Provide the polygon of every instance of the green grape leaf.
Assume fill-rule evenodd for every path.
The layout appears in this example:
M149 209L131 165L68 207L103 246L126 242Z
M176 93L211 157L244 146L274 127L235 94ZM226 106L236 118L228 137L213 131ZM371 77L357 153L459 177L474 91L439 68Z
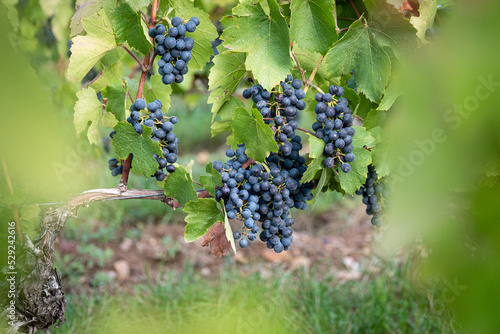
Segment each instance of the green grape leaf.
M168 0L174 10L175 14L184 20L188 20L192 17L197 17L201 20L199 25L194 33L187 32L185 37L192 37L195 42L192 52L192 58L189 62L189 69L203 69L210 60L210 56L214 55L211 42L218 37L218 33L209 16L205 11L195 7L193 3L189 0Z
M427 29L433 27L434 21L437 11L437 0L422 0L419 4L418 11L420 15L418 16L411 16L410 22L417 30L417 35L421 42L427 42L426 37L425 37Z
M145 7L150 5L152 1L153 0L125 0L126 3L136 12Z
M305 183L314 180L317 173L317 172L325 168L324 164L325 158L324 154L318 157L318 158L314 159L310 162L306 171L303 175L301 181L301 183Z
M356 131L355 135L353 138L353 143L354 148L353 152L355 156L355 161L351 163L351 170L348 174L341 171L339 173L340 184L343 190L351 195L363 185L367 177L367 167L372 161L370 152L363 147L372 148L376 140L362 127L353 127Z
M106 66L92 82L89 86L93 88L97 91L101 91L105 89L109 85L116 84L120 84L123 79L124 70L124 66L122 62L117 62L109 66Z
M314 204L316 201L325 184L327 176L327 169L325 168L323 169L322 170L321 175L316 188L313 195L313 199L311 200L309 204Z
M211 161L206 167L206 172L210 174L211 175L204 175L200 176L200 182L208 193L213 196L215 196L215 186L219 186L222 187L223 185L221 180L221 176L213 167L213 165Z
M91 144L98 144L100 141L99 129L100 125L105 126L112 127L117 123L114 115L105 111L102 104L97 97L96 92L93 88L88 87L79 91L76 95L78 99L74 107L74 117L73 121L78 134L86 130L88 125L87 135L88 139ZM89 122L91 126L88 126Z
M105 54L117 46L113 30L111 25L103 9L97 13L88 18L82 20L83 26L87 32L87 35L72 38L73 44L71 48L71 55L68 70L68 77L75 81L80 81Z
M118 121L125 121L126 103L126 87L124 87L120 84L116 85L111 85L107 87L105 92L107 99L106 108L107 112L113 113Z
M361 92L358 96L359 98L359 102L355 110L355 114L363 119L367 117L368 113L373 109L376 109L376 106L373 106L371 101L362 93Z
M39 216L42 210L36 205L26 205L21 208L20 213L20 219L23 230L23 232L27 233L29 237L33 240L37 234L37 230L39 226Z
M402 60L404 50L414 51L417 46L416 30L392 5L384 4L383 7L375 7L365 24L362 18L353 23L346 34L331 47L326 56L326 62L332 76L337 76L354 68L358 90L362 92L372 101L376 102L380 101L383 92L388 83L391 71L391 59L384 48L389 48L397 59ZM384 15L376 16L380 12Z
M171 85L167 85L163 84L161 75L152 75L150 79L151 87L147 95L147 101L151 102L157 99L162 102L162 109L164 113L167 113L170 108L171 103L171 99L172 89Z
M347 99L349 103L348 104L349 108L353 111L357 108L360 102L360 98L356 91L350 88L344 87L344 94L345 95L341 96Z
M382 110L386 111L390 109L397 99L402 93L398 86L393 81L386 89L384 93L384 95L377 109L378 110Z
M76 9L74 14L71 19L70 26L70 37L72 37L83 33L84 29L82 24L82 20L91 16L100 11L102 7L103 0L80 0L75 3Z
M149 177L155 173L158 169L158 163L152 154L162 155L162 151L159 146L159 143L152 140L151 135L153 130L149 127L143 126L143 133L141 136L136 132L131 124L125 122L123 123L119 123L113 128L117 132L114 136L112 141L116 152L121 159L125 159L132 153L133 155L132 170L137 173L144 176Z
M169 175L168 176L165 182L164 189L166 196L175 198L181 206L185 206L187 202L193 201L197 201L197 193L194 188L191 176L184 168L185 167L179 165L174 172ZM158 165L156 162L156 169L158 169Z
M211 112L213 113L212 122L219 111L227 101L229 101L238 87L246 72L245 65L245 60L246 58L244 53L235 53L226 51L221 53L213 59L214 65L210 70L209 79L209 89L211 92L207 102L213 104Z
M233 130L234 137L239 144L245 143L247 157L252 157L255 161L264 162L267 155L271 152L278 152L278 147L274 139L274 134L269 125L265 124L262 116L258 110L253 108L249 111L243 107L239 107L234 111Z
M149 53L150 49L152 48L152 44L146 36L141 21L141 13L135 11L126 3L121 3L115 10L113 14L113 25L116 35L116 40L118 44L122 44L126 42L133 48L145 55Z
M385 137L386 131L385 131L379 127L371 129L371 134L376 140L375 146L371 152L373 163L377 171L379 178L385 177L390 174L389 157L388 153L389 151L385 142Z
M260 2L254 3L250 0L242 0L239 5L232 9L233 15L225 17L221 21L226 27L221 37L224 41L224 47L234 52L247 52L246 65L247 70L251 70L254 76L263 87L269 90L276 85L290 73L292 66L290 55L290 40L288 26L280 11L279 7L275 0L267 0L267 4L269 8L269 14L267 14Z
M316 159L317 158L323 155L325 144L324 140L318 138L314 135L312 135L308 133L309 139L310 154L310 158Z
M186 204L183 211L189 214L185 217L186 224L184 236L186 242L192 242L206 234L209 228L217 222L222 222L224 218L221 210L218 206L217 202L213 199L202 198L196 201L191 201Z
M333 0L293 0L291 4L291 19L290 32L292 41L297 44L303 49L319 53L325 55L332 44L339 38L335 31L335 20L333 14L333 7L335 4Z
M233 123L234 111L235 110L240 107L244 107L244 104L237 98L231 95L231 98L222 105L217 114L218 119L211 125L211 131L212 137L227 131L231 131L232 123Z
M238 144L236 140L234 135L232 134L231 134L227 136L226 140L226 144L232 148L232 149L236 150L238 148L237 144Z
M318 53L300 49L300 45L294 44L293 47L293 51L298 60L301 67L305 72L306 78L311 74L319 61L321 56L322 55ZM320 65L318 69L315 78L316 82L319 77L325 81L331 81L331 83L336 83L331 79L333 79L329 72L325 61L323 60Z
M378 126L384 121L386 117L386 113L384 111L376 110L371 110L366 117L363 122L363 127L368 130Z

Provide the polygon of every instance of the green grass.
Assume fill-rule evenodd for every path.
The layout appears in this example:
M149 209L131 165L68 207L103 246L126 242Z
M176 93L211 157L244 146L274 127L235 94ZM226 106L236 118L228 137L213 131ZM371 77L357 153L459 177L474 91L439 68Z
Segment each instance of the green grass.
M67 333L308 333L458 333L457 326L448 313L440 314L430 309L428 295L439 298L438 290L433 288L423 290L412 287L407 278L405 269L390 265L381 275L365 280L348 282L344 284L336 283L332 277L318 278L315 274L304 271L282 271L278 265L268 278L256 273L246 274L228 263L226 271L220 273L216 279L207 279L200 276L194 266L186 265L181 273L174 272L164 276L161 284L136 285L134 295L108 296L98 296L68 295L67 322L56 332Z

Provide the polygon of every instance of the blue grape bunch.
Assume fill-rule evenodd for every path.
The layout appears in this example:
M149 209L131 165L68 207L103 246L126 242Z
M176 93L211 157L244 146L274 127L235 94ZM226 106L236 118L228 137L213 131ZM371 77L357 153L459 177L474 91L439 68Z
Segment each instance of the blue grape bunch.
M353 152L354 148L352 144L355 131L353 127L353 118L346 98L342 97L344 93L344 89L339 86L333 85L329 87L329 92L324 94L319 92L315 95L316 104L315 111L317 115L316 119L317 121L313 123L312 128L315 132L316 137L324 140L325 144L324 153L326 157L324 164L326 168L333 168L336 163L340 163L340 168L344 173L348 173L352 170L350 163L355 160L355 156Z
M381 218L383 214L383 204L385 204L385 199L387 191L383 181L379 179L378 175L374 166L371 163L368 167L368 171L367 178L363 186L358 190L356 192L357 195L361 195L363 198L363 204L367 205L366 212L368 215L372 215L371 222L375 227L380 227L382 223Z
M154 157L158 163L158 169L153 176L159 181L163 181L166 176L165 171L172 174L176 169L174 164L177 160L178 148L178 139L174 133L174 126L178 121L177 116L164 116L162 109L162 101L156 100L146 105L146 101L140 97L131 105L130 109L131 113L127 120L138 134L142 135L144 125L153 129L151 136L152 140L158 142L163 153L159 157L155 152ZM109 162L113 177L114 176L120 174L123 170L122 166L114 167L116 159L112 158ZM112 131L109 135L112 139L116 132ZM120 169L115 171L116 167ZM114 169L111 169L112 164Z
M239 145L238 150L227 149L226 156L230 159L224 164L218 161L214 161L214 167L221 175L223 186L216 188L216 201L223 201L229 219L238 219L243 221L242 231L235 231L232 236L238 241L241 248L245 248L249 241L256 240L256 234L260 231L260 240L266 242L267 247L278 253L289 249L293 242L293 233L291 226L295 223L290 214L291 207L305 208L304 202L306 198L310 199L312 187L300 187L298 173L294 179L287 169L282 169L277 158L270 158L279 164L267 160L265 167L248 159L244 145ZM256 223L261 222L261 229ZM299 163L297 161L294 167L298 167Z
M305 97L305 92L301 89L302 85L302 81L299 79L295 79L290 75L288 75L285 80L281 82L277 89L273 90L270 92L265 89L259 84L253 86L243 91L243 97L247 99L251 98L256 105L256 107L264 118L273 118L277 116L281 116L288 122L296 119L299 110L304 110L306 106L305 102L303 100ZM266 123L270 124L270 121L266 119Z
M188 73L188 64L192 57L192 50L194 46L194 39L186 36L187 31L191 33L196 31L197 27L200 23L199 17L192 17L189 21L183 22L181 18L177 16L171 19L171 26L167 31L165 25L159 24L149 30L149 36L153 38L156 44L156 52L161 58L158 62L158 72L162 77L162 81L165 85L169 85L175 82L180 84L184 79L184 75Z

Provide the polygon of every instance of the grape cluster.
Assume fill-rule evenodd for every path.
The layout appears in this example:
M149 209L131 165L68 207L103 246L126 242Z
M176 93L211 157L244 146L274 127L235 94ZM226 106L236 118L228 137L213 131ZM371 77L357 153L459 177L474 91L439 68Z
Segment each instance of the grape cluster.
M299 110L304 110L306 106L305 102L303 100L305 97L305 92L301 89L302 85L302 81L299 79L295 79L289 74L286 79L280 83L280 87L278 90L270 92L266 90L259 84L247 89L243 90L243 97L247 99L251 98L256 104L256 108L260 110L260 112L264 118L273 118L279 115L286 118L287 122L295 120ZM269 119L265 121L269 124Z
M188 21L184 23L180 17L176 16L171 21L172 26L166 32L166 28L163 24L159 24L149 30L149 36L154 38L156 45L156 53L162 57L158 62L158 71L162 78L163 83L167 85L174 83L181 83L184 79L184 75L188 73L188 64L192 57L192 51L194 44L194 39L190 37L186 37L186 32L194 32L200 23L199 17L193 17Z
M324 140L325 144L324 153L326 157L324 164L326 168L332 168L336 162L341 162L341 170L345 173L350 173L351 167L349 163L355 161L355 155L352 153L354 148L352 144L353 138L355 131L352 127L353 123L353 118L346 98L341 97L344 93L344 89L339 86L333 85L329 87L329 92L325 94L319 92L315 96L317 103L315 107L315 111L317 115L316 120L312 126L316 137Z
M368 172L367 179L363 186L358 190L356 192L357 195L363 195L363 203L367 205L366 213L369 215L374 215L371 219L371 223L377 227L380 227L382 222L380 218L383 214L382 209L382 203L384 199L384 185L380 180L374 166L371 163L368 167Z
M261 222L262 230L260 234L260 239L267 243L267 247L278 253L289 249L293 241L293 232L291 228L294 222L290 215L290 209L294 207L303 209L307 207L306 200L312 199L312 183L304 187L300 185L299 180L306 167L299 161L288 160L285 167L285 160L277 154L271 155L266 162L267 170L263 165L254 163L246 157L244 145L240 145L236 151L230 149L226 151L226 155L229 159L224 165L218 161L214 162L214 168L221 173L223 186L216 189L216 201L223 200L228 218L233 219L237 218L245 222L241 231L235 231L232 236L238 241L241 248L247 247L249 241L254 241L260 229L256 222Z
M115 158L112 158L108 160L109 169L111 172L112 176L116 176L123 173L123 166L121 165L119 165L119 161Z
M159 157L155 152L154 156L158 163L158 169L153 176L159 181L165 180L165 168L168 173L173 173L176 168L173 164L177 161L178 147L178 139L173 131L175 125L179 119L175 116L168 117L163 115L161 108L163 103L158 99L146 105L146 101L140 97L130 107L131 115L127 118L127 122L133 126L135 131L139 134L143 134L143 125L152 128L152 132L151 136L152 140L158 142L163 153ZM114 176L123 170L120 165L120 170L116 170L112 169L112 173ZM116 159L110 159L110 169ZM112 131L109 135L112 139L116 132Z

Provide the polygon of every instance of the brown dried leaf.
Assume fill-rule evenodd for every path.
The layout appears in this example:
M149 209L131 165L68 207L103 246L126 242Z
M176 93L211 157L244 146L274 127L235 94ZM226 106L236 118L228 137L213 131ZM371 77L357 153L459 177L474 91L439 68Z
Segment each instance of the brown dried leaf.
M406 17L410 17L413 13L414 16L419 17L420 16L419 9L419 4L418 2L409 0L410 1L404 1L401 7L400 6L400 10Z
M201 245L205 247L206 246L210 246L210 252L220 258L226 255L232 251L231 243L227 239L225 233L225 228L224 223L220 222L216 222L212 227L208 229L207 233L202 237Z

